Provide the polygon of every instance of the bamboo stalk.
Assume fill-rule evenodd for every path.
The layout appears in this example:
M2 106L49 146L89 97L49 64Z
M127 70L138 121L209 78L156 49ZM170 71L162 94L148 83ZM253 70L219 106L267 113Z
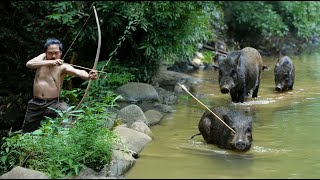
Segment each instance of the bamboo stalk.
M198 102L202 105L209 111L217 118L225 125L233 132L236 133L233 129L229 126L218 116L210 109L200 101L194 96L189 92L185 86L180 84L180 83L177 84L183 89L190 95Z
M216 49L210 46L204 44L203 47L210 50L219 52L220 53L224 55L227 55L228 52L223 51L218 49Z

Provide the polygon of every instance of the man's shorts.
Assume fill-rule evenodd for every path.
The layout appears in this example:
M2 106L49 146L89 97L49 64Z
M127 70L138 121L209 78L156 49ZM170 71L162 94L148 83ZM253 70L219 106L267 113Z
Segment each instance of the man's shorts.
M53 118L57 117L58 114L53 110L49 108L52 108L58 110L66 111L69 107L68 106L65 102L58 102L58 98L53 99L49 99L43 100L44 99L32 98L28 103L26 112L22 128L23 133L24 132L31 132L39 128L41 124L40 124L43 119L44 121L45 117L43 116L47 116Z

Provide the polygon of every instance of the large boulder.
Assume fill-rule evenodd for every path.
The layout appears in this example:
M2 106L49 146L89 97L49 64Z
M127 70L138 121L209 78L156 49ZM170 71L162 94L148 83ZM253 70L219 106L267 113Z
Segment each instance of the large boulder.
M174 91L175 87L176 85L177 87L177 83L183 84L188 87L190 86L191 88L192 89L194 85L198 84L203 82L204 81L200 78L197 78L187 74L173 71L167 70L167 66L165 65L161 65L159 69L159 72L153 77L152 81L152 85L157 87L161 87L165 89L170 91Z
M20 166L16 166L10 171L6 173L1 176L0 175L0 179L49 179L49 178L45 173L38 171L30 169L25 168Z
M139 153L143 150L146 145L152 141L152 138L149 136L141 132L125 127L121 126L117 126L114 130L115 133L120 137L122 144L126 145L126 146L128 149L129 150ZM121 147L121 143L120 146L118 143L119 149L123 149Z
M149 110L145 112L145 115L147 119L148 123L148 124L146 125L151 126L158 124L161 121L164 116L165 115L161 112L156 110L151 109L153 110Z
M120 120L120 121L129 126L133 123L137 121L141 121L147 124L148 123L146 117L144 113L140 107L134 104L132 104L125 107L120 110L119 111L116 117L116 119Z
M133 123L129 126L129 128L143 133L151 137L152 136L152 132L150 128L149 129L148 125L141 121L137 121Z
M136 161L131 155L124 151L118 150L113 150L112 155L113 153L112 159L109 166L108 167L106 176L111 177L115 177L119 178L120 176L125 174L130 168L135 165Z
M158 92L159 98L159 103L169 105L177 104L178 100L178 97L173 93L175 92L165 90L164 88L159 87L155 87L156 91Z
M136 82L130 82L128 83L123 85L117 88L116 93L120 95L124 98L124 101L129 102L135 103L143 101L153 101L151 102L159 101L159 97L157 92L153 86L149 84Z

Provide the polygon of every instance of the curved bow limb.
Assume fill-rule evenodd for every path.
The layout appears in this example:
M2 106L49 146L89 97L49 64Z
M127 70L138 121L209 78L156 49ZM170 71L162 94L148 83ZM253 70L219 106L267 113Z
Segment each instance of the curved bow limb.
M98 44L95 60L94 65L92 69L95 70L97 66L98 61L100 53L101 43L101 33L99 21L95 6L93 6L93 8L95 15L98 31ZM85 92L85 93L81 100L75 109L76 111L84 101L87 96L87 95L89 91L92 80L90 79L86 89Z

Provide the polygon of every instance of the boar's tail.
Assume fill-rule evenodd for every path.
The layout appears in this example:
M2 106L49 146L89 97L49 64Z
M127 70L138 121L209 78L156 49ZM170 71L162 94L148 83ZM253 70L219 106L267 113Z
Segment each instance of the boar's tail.
M200 133L194 135L189 139L193 139L195 136L200 135L201 135L201 131Z
M263 71L267 71L271 69L266 65L263 65L262 68Z

